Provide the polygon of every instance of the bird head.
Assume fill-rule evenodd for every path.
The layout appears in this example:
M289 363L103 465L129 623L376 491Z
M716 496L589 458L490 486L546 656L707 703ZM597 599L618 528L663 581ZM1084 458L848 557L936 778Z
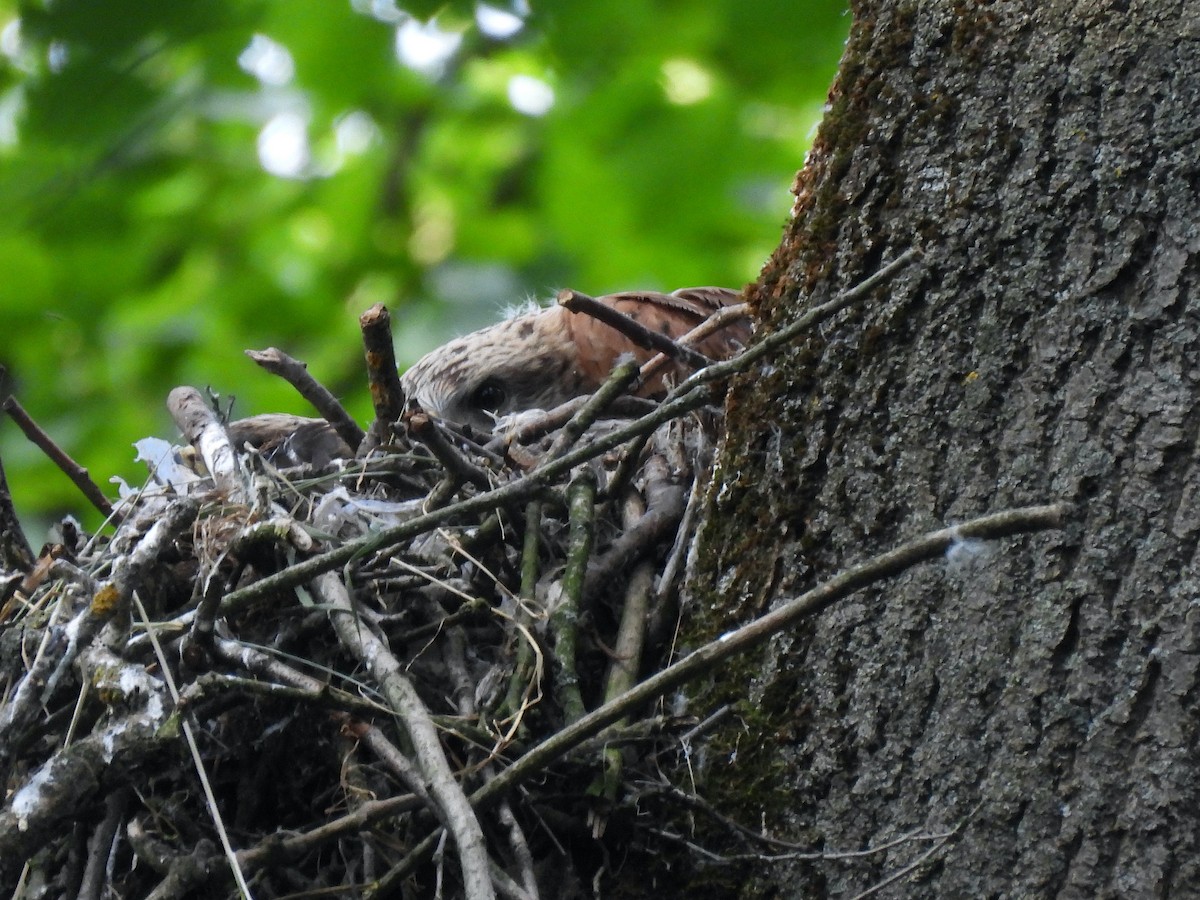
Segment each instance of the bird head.
M490 432L497 418L522 410L551 408L588 390L577 368L577 354L561 321L564 311L552 308L510 319L451 341L421 358L403 375L401 382L407 397L429 413L450 421Z

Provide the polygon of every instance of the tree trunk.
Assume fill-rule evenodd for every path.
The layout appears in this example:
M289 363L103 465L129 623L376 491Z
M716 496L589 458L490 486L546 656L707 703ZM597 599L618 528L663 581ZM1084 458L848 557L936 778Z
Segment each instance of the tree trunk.
M883 894L930 897L1178 897L1200 890L1200 765L1197 761L1200 487L1196 465L1200 301L1196 301L1200 168L1200 4L1169 2L864 2L855 4L853 30L817 144L798 180L795 216L754 293L768 332L917 245L924 259L735 387L709 513L690 582L692 639L709 637L908 537L993 510L1063 500L1079 504L1069 528L957 551L851 598L728 670L692 704L702 717L726 697L741 701L693 767L705 798L746 825L827 854L876 848L916 831L916 836L869 855L693 869L696 896L852 896L903 871Z

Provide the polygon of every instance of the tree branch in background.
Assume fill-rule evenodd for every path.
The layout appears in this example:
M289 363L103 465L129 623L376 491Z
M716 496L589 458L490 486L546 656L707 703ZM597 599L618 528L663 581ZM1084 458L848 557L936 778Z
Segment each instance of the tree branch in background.
M12 418L28 438L46 454L71 480L92 505L107 518L113 515L113 507L100 488L90 477L88 470L77 463L50 438L33 420L14 397L10 395L3 402L3 408Z

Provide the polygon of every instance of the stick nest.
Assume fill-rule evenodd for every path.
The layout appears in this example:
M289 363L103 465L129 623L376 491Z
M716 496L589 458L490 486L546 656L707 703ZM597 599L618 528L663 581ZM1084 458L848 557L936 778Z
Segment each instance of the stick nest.
M281 445L252 447L243 425L226 426L194 389L176 389L169 405L190 443L159 454L155 477L114 511L115 530L90 535L72 527L30 567L9 566L4 588L0 758L9 800L0 815L0 872L8 889L23 878L28 896L231 896L247 888L255 897L358 895L564 897L591 895L592 880L635 847L656 853L658 839L638 823L636 804L697 723L646 702L555 746L554 737L664 665L672 653L678 619L677 592L718 416L704 387L676 409L626 395L638 371L624 367L595 399L515 422L482 439L412 411L396 419L396 386L376 369L380 418L364 438L343 420L308 427L358 443L358 454L295 466ZM293 362L270 350L276 369Z

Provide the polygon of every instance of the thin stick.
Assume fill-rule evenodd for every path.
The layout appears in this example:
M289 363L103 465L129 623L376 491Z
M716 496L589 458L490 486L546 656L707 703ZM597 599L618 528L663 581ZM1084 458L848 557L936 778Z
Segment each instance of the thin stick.
M498 818L508 833L509 845L520 876L520 883L527 895L534 898L538 896L537 880L535 873L535 864L523 831L508 802L501 802L499 810Z
M630 361L617 366L603 383L587 400L562 428L547 454L546 459L551 460L560 456L576 443L579 439L613 401L624 392L636 380L638 373L638 367Z
M270 687L282 685L295 692L294 697L309 703L322 704L363 717L391 712L386 706L342 689L303 673L251 644L227 638L216 637L213 646L214 651L220 658L257 676L253 683ZM194 693L184 692L184 705L194 702ZM202 677L192 684L205 688ZM241 684L233 684L240 689L251 690Z
M749 317L749 306L746 302L719 309L690 331L678 339L676 343L681 346L686 347L696 344L740 319ZM640 373L640 381L645 384L666 365L669 358L666 354L660 353L643 364Z
M275 347L270 347L265 350L245 350L246 355L262 368L287 380L305 400L309 402L334 429L352 450L356 450L366 435L333 394L309 373L306 363L292 357Z
M417 765L401 752L378 727L366 722L353 721L344 726L345 730L361 741L373 752L382 765L393 773L413 795L420 799L433 814L437 815L444 828L446 823L441 813L441 808L429 794L423 780L423 776Z
M77 463L49 437L47 433L37 425L16 399L10 395L3 402L2 407L12 418L30 441L40 448L71 480L92 505L107 518L113 515L113 507L100 488L90 477L88 470Z
M522 555L520 601L514 615L516 622L520 625L528 627L532 619L530 612L531 605L536 601L536 588L539 572L539 554L543 505L540 500L531 500L526 507L525 530ZM533 648L529 641L522 639L518 643L513 671L510 677L507 692L499 711L499 718L505 718L521 710L528 695L529 680L533 671ZM523 633L517 632L523 638Z
M930 848L906 865L886 877L881 881L854 896L851 900L862 900L877 893L892 884L910 874L946 847L949 841L957 835L966 823L966 818L951 831L941 836Z
M712 362L707 356L639 323L633 319L593 297L571 289L558 292L557 299L558 304L572 312L585 314L615 329L638 346L664 354L695 369L704 368Z
M247 871L254 871L270 863L298 858L318 847L366 830L381 820L420 808L424 804L414 795L409 794L364 802L345 815L306 831L269 834L256 846L238 852L238 860Z
M34 567L36 561L31 548L20 525L7 481L2 461L0 461L0 567L25 573L30 572Z
M382 444L387 443L390 424L400 418L405 403L404 394L397 371L394 347L392 339L390 315L385 305L376 303L362 314L359 320L366 360L369 386L375 414L375 419L366 438L357 447L360 458Z
M468 482L477 486L487 488L491 482L487 471L470 460L452 444L442 429L440 423L426 413L418 411L408 416L406 420L410 433L429 449L448 472L460 482Z
M653 454L647 461L643 471L647 482L647 510L639 519L624 525L619 536L612 540L607 550L589 563L584 596L585 605L589 604L611 585L616 574L627 570L631 563L652 551L659 540L675 532L686 507L687 495L683 486L672 482L670 473L661 457Z
M570 528L566 565L561 584L561 596L550 616L550 631L554 638L555 678L555 691L565 722L569 724L581 718L586 710L582 699L576 662L581 600L588 563L594 539L596 480L590 469L584 467L571 483L567 492Z
M113 845L120 823L125 817L133 789L126 787L109 794L105 799L105 817L92 833L88 847L88 858L77 896L81 900L89 900L106 896L104 888L107 878L106 865L113 851Z
M741 353L727 360L715 363L689 377L672 392L672 396L686 394L691 386L697 386L726 378L739 372L749 371L750 365L766 357L816 324L830 317L852 303L864 297L923 254L917 247L911 247L902 254L856 285L826 302L810 309L789 325L765 336Z
M634 567L625 589L620 621L605 688L605 702L616 699L635 685L641 666L649 604L654 578L654 565L649 561L643 560ZM622 779L624 757L620 747L605 747L602 756L603 769L600 780L599 796L611 802L615 802ZM645 509L641 497L632 489L622 505L622 528L631 529L644 517ZM602 836L607 824L607 818L602 807L590 813L593 835L598 838ZM624 718L617 722L618 726L626 724L628 719ZM656 457L660 468L666 464Z
M511 443L526 444L559 428L580 410L590 398L588 394L565 401L558 406L527 419L522 415L522 424L509 431L498 431L488 445L502 448ZM614 399L607 410L613 417L632 418L643 415L657 407L658 401L632 396L619 396Z

